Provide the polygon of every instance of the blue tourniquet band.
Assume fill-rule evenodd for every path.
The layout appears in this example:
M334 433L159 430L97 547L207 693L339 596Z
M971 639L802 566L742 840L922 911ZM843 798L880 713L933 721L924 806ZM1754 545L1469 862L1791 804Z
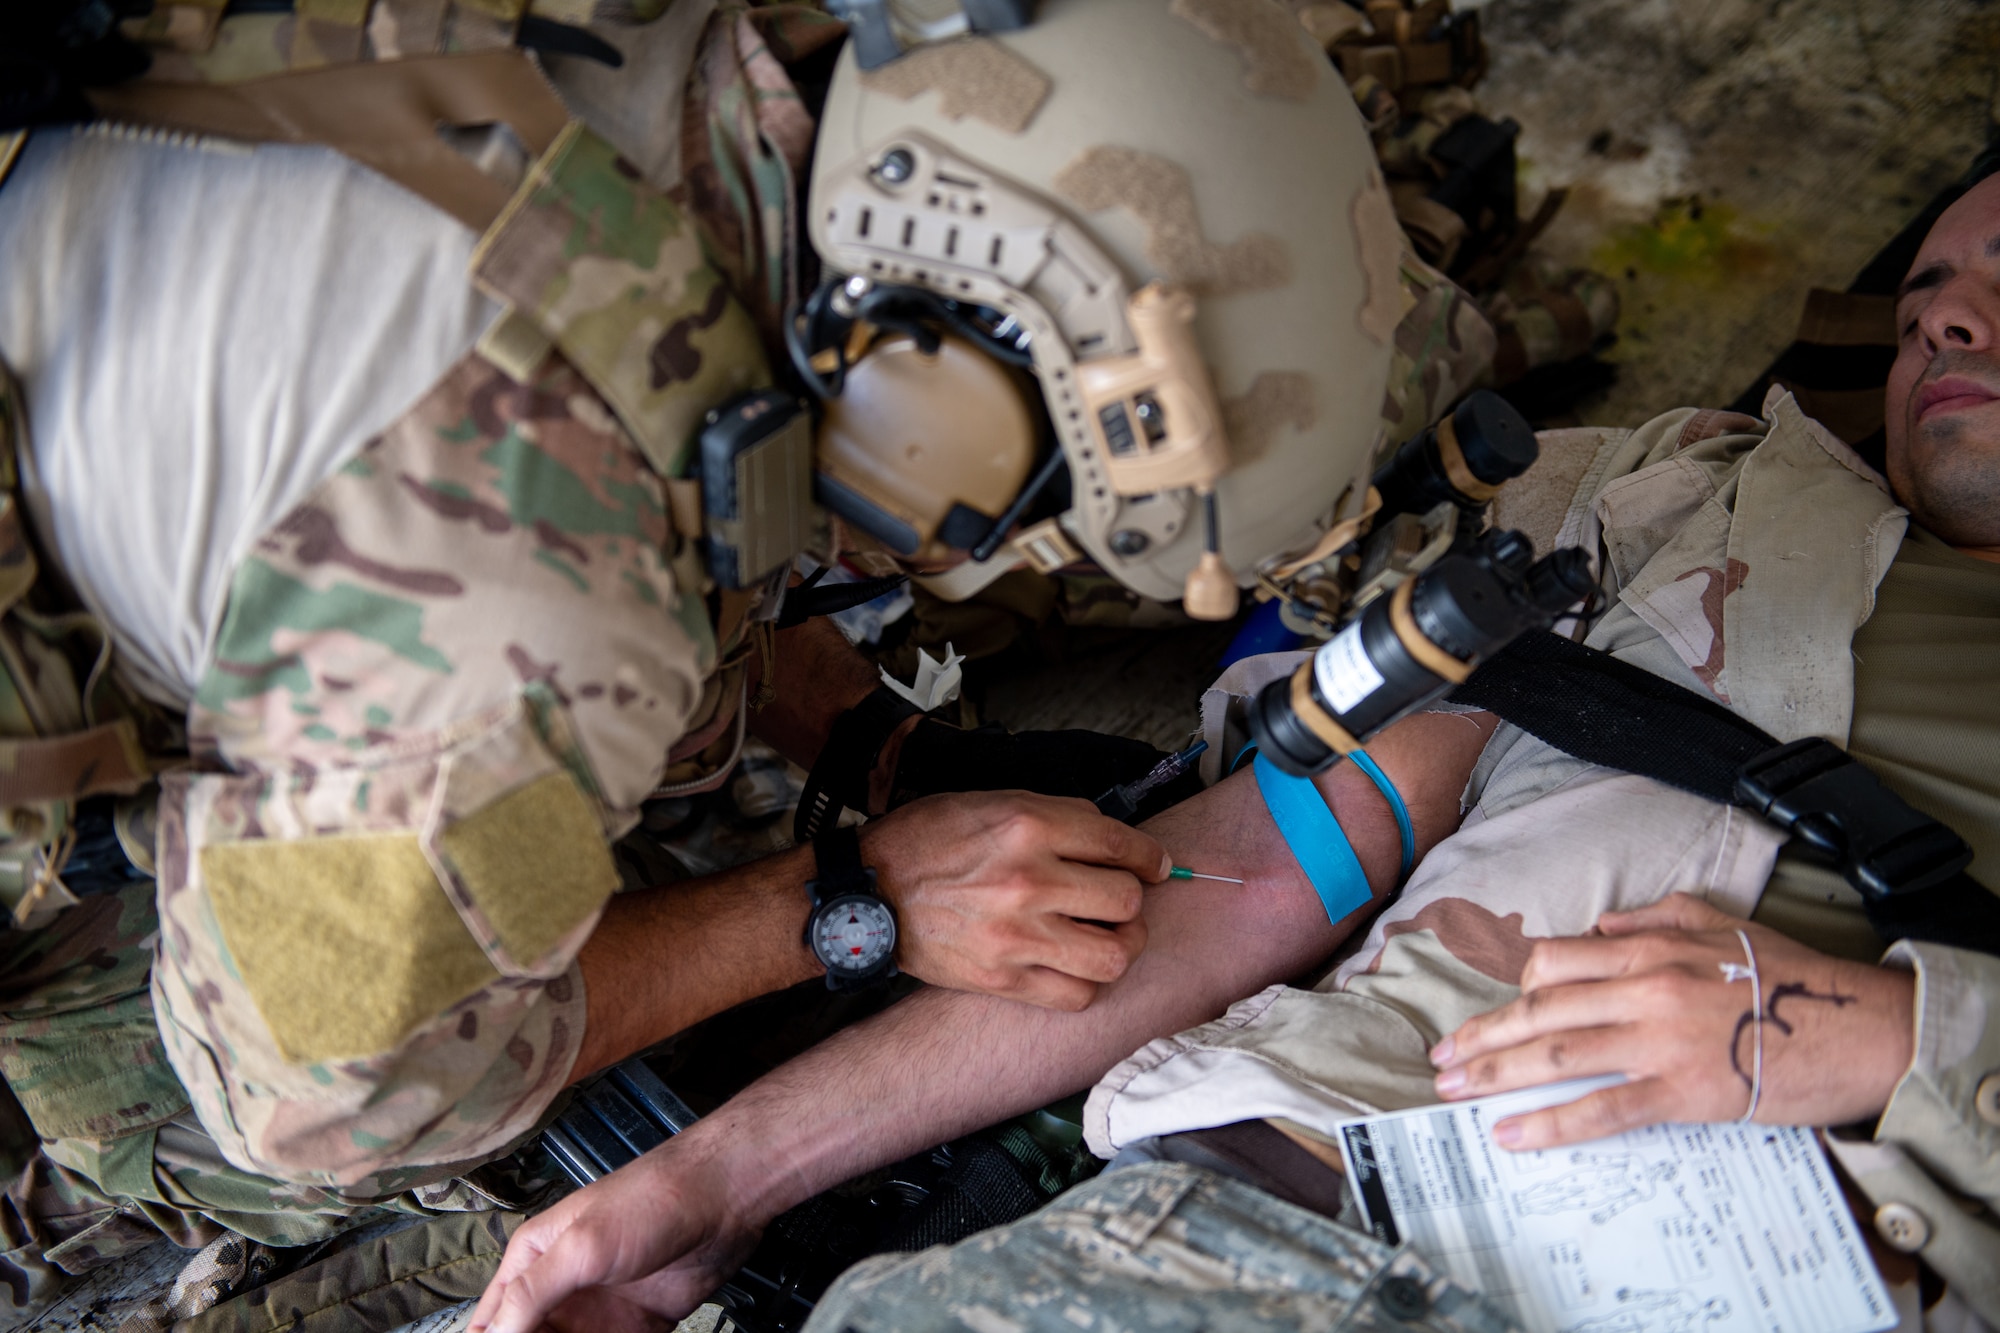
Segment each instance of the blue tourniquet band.
M1331 923L1337 923L1371 901L1372 894L1365 875L1343 830L1311 779L1290 777L1259 753L1254 760L1254 771L1264 802L1285 841L1324 905Z
M1399 885L1407 879L1413 867L1416 849L1413 825L1408 810L1395 785L1364 750L1356 749L1346 755L1374 783L1389 805L1398 826L1401 849L1400 867L1397 881Z

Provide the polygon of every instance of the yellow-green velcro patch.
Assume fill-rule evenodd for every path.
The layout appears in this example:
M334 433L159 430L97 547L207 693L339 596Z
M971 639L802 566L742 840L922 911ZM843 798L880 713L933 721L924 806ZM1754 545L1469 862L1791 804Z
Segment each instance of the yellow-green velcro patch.
M448 899L414 834L370 834L216 844L200 850L201 869L224 940L284 1059L295 1064L379 1055L395 1048L413 1029L499 977Z
M569 773L559 771L546 774L446 827L438 839L441 852L513 961L530 968L608 899L619 879L596 814Z

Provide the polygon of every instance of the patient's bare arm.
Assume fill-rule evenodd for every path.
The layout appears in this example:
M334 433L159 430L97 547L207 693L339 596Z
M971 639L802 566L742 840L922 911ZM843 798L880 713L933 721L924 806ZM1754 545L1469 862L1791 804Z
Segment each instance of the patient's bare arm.
M815 1048L754 1084L694 1128L532 1221L517 1234L472 1327L527 1331L573 1293L603 1286L616 1290L580 1298L602 1328L609 1296L678 1318L733 1269L770 1217L839 1181L1084 1087L1146 1041L1213 1018L1235 1000L1324 960L1365 912L1333 925L1265 812L1254 781L1246 772L1146 824L1178 864L1246 879L1242 888L1204 881L1167 883L1147 890L1148 946L1122 978L1082 1012L1057 1012L972 994L928 989ZM1422 851L1452 831L1460 819L1458 796L1493 724L1486 716L1426 714L1377 736L1369 751L1394 780L1410 808ZM1343 763L1319 780L1378 896L1393 884L1400 842L1386 803L1365 777Z

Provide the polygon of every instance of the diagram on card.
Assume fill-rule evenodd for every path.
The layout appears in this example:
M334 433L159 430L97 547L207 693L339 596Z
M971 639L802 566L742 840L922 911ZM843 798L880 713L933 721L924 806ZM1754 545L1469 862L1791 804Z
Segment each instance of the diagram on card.
M1478 1288L1531 1333L1873 1333L1895 1327L1897 1317L1820 1147L1809 1131L1738 1124L1656 1126L1596 1142L1540 1152L1509 1153L1491 1142L1490 1127L1507 1116L1573 1099L1605 1084L1597 1080L1341 1122L1334 1128L1369 1226L1385 1242L1405 1242L1459 1282Z

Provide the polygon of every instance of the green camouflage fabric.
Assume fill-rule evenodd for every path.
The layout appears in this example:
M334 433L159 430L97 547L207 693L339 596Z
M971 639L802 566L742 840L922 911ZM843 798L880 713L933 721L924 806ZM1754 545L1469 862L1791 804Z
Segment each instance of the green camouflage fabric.
M572 962L617 878L604 843L630 828L700 700L716 652L704 602L675 586L662 485L581 374L553 357L531 383L519 384L473 355L264 536L238 569L212 662L190 711L191 744L230 771L173 774L164 786L159 837L162 943L152 982L168 1053L225 1158L245 1170L320 1186L360 1189L379 1172L488 1156L528 1130L568 1077L583 1025L582 981Z
M149 976L158 931L151 882L139 881L116 893L88 897L39 930L0 932L0 1071L40 1139L109 1138L153 1128L188 1110L188 1099L168 1063L152 1015Z
M687 202L708 233L714 259L743 300L769 346L779 346L784 312L799 295L799 268L811 256L797 228L801 202L799 194L817 127L785 68L844 38L846 26L813 4L753 4L724 0L705 32L688 79L682 118L681 165Z
M1108 1172L1067 1192L1037 1213L948 1247L869 1258L847 1271L823 1297L805 1327L807 1333L879 1333L916 1328L977 1333L1140 1333L1146 1330L1228 1329L1235 1333L1360 1333L1364 1330L1430 1330L1434 1333L1500 1333L1513 1327L1480 1296L1435 1273L1418 1257L1225 1176L1181 1163L1149 1162Z
M706 261L699 232L685 214L642 180L639 170L579 122L573 122L533 167L508 209L483 239L472 263L474 282L536 327L586 378L612 408L659 476L684 476L693 441L709 408L771 380L756 326L717 270Z
M247 1271L233 1290L242 1291L171 1322L147 1326L128 1320L119 1333L150 1333L170 1327L178 1333L343 1333L356 1329L392 1329L477 1297L498 1268L508 1240L526 1217L519 1212L493 1212L430 1217L341 1247L323 1259L259 1285Z
M1441 419L1464 394L1492 378L1497 342L1494 328L1481 308L1450 279L1406 248L1400 266L1407 308L1395 331L1390 374L1381 412L1386 449L1392 449Z
M1531 253L1511 269L1500 287L1483 298L1482 305L1497 330L1494 377L1499 384L1509 383L1536 367L1564 362L1590 354L1615 329L1620 307L1617 291L1609 279L1591 270L1568 268Z
M25 1319L60 1295L76 1276L164 1240L194 1251L234 1235L280 1251L317 1244L371 1221L400 1214L439 1215L489 1211L497 1207L489 1197L444 1172L385 1174L368 1184L393 1191L378 1198L284 1183L245 1172L223 1160L215 1145L190 1114L118 1139L53 1143L9 1180L0 1202L0 1312Z

